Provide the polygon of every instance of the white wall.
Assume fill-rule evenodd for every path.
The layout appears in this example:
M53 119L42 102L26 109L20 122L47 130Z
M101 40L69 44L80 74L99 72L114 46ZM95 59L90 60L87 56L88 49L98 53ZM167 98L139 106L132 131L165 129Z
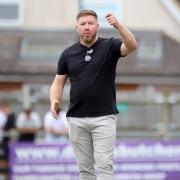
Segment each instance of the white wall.
M28 28L46 28L50 29L63 28L67 28L72 27L73 22L75 21L75 17L77 13L78 9L78 0L25 0L25 19L24 26Z
M160 0L132 0L123 0L124 12L124 17L123 22L129 27L133 29L139 29L156 30L163 31L167 34L180 42L180 26L172 15L165 7Z

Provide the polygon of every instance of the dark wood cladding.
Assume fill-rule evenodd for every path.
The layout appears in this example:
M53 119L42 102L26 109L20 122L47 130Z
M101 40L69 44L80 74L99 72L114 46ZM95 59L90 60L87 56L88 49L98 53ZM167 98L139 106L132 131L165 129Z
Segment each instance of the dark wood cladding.
M31 64L25 63L20 59L20 55L21 45L23 38L29 38L37 42L39 41L43 42L48 40L52 42L56 41L56 43L65 44L70 44L78 40L78 34L73 30L67 29L69 30L57 31L36 31L14 30L0 30L0 82L4 82L4 78L8 75L8 82L18 81L24 83L52 83L48 81L53 78L56 72L57 63L51 63L47 64L43 63L33 63L37 61L35 61ZM133 31L138 42L139 42L144 38L157 38L161 40L163 49L162 50L163 53L161 63L156 65L146 65L140 66L138 58L137 51L122 59L118 62L117 69L116 74L117 72L116 84L139 84L148 83L149 79L151 79L150 83L153 84L153 81L158 84L157 79L160 83L162 78L163 79L167 78L172 79L180 79L180 43L161 32L155 31ZM106 29L102 29L99 33L101 37L118 37L118 34L114 31ZM124 79L121 83L121 76ZM132 80L136 78L136 81ZM171 81L175 83L177 81ZM164 82L166 84L165 79ZM141 78L146 77L143 79Z
M21 90L22 86L22 83L20 82L0 82L0 91L10 91Z

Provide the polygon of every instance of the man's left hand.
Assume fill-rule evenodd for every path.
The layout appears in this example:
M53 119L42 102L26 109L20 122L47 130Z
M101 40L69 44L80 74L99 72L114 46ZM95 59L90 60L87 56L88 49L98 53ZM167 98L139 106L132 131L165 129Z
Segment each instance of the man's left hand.
M117 29L119 25L119 21L117 19L113 14L109 13L105 16L105 17L109 24L113 26L113 27Z

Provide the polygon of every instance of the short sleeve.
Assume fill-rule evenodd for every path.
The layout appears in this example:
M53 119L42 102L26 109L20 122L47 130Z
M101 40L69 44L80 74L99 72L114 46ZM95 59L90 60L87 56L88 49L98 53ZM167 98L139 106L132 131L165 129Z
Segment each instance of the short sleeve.
M33 121L34 119L34 124L35 128L41 128L42 125L40 115L36 112L32 112L32 114L31 114Z
M60 75L68 74L68 69L66 59L66 54L64 51L60 56L58 63L57 74Z
M122 57L121 48L121 46L123 42L121 39L111 38L111 40L113 44L114 53L119 57Z
M51 120L52 122L53 117L50 112L48 112L45 114L44 121L44 126L45 128L51 125Z
M66 128L69 128L69 124L68 124L66 116L66 112L65 111L61 111L60 113L60 117L64 124L65 129Z
M4 126L7 120L7 118L4 113L1 113L0 111L0 128Z
M23 123L24 115L23 113L20 113L17 118L16 125L17 128L22 128L23 127Z

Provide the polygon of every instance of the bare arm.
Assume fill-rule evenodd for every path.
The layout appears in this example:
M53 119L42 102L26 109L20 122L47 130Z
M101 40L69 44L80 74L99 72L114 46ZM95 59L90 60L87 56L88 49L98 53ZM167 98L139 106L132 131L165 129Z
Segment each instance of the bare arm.
M58 116L57 110L59 107L59 101L61 98L64 86L67 79L67 75L56 75L54 80L51 86L50 91L50 96L51 108L51 112L54 118L57 118Z
M41 129L39 128L29 128L23 127L25 128L17 128L17 129L19 132L24 134L29 133L35 133L39 130Z
M123 41L122 45L121 46L121 54L124 56L128 55L130 53L136 49L137 49L137 43L132 33L122 24L121 24L113 14L110 13L106 15L106 18L110 25L111 25L116 29L117 29L118 32Z
M52 134L57 135L67 135L69 131L69 129L67 128L62 129L64 130L56 130L51 127L52 126L47 126L46 128L45 126L45 131Z

